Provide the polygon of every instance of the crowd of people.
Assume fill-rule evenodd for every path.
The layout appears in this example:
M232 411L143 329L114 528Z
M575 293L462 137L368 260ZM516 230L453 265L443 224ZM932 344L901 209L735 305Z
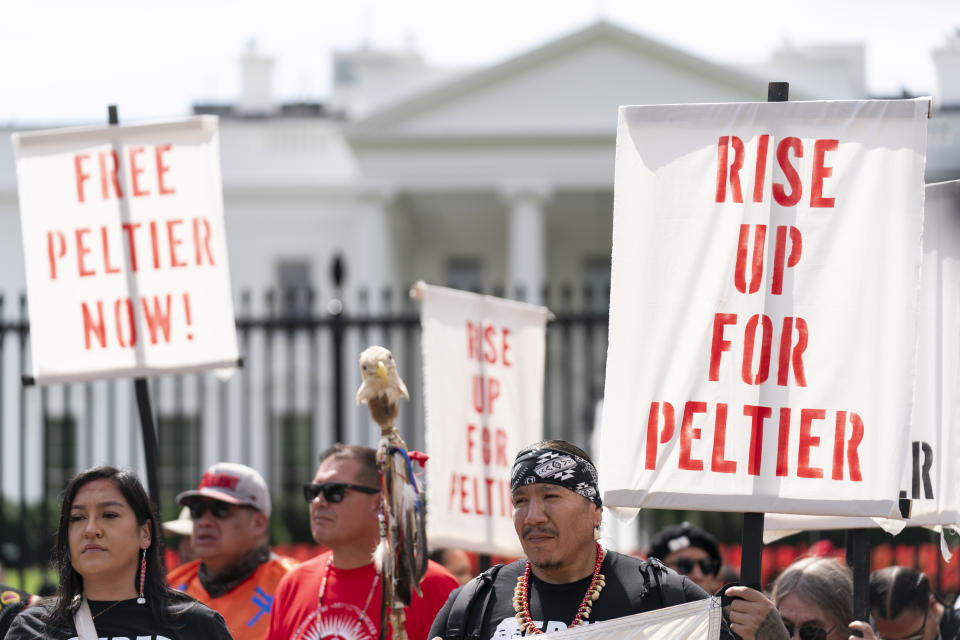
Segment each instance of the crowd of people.
M302 564L275 554L268 543L271 497L264 479L251 467L222 461L207 469L196 487L176 497L183 510L176 520L162 523L134 472L103 466L80 472L64 490L53 558L60 578L54 595L43 599L0 584L0 638L11 640L169 639L371 640L399 635L381 628L381 576L372 558L381 535L380 478L375 451L369 447L338 444L320 454L316 474L303 488L312 536L324 551ZM495 565L477 577L468 555L457 549L434 549L424 577L404 614L407 640L498 640L545 633L707 598L728 582L718 543L709 532L688 523L667 526L651 538L646 560L605 549L597 542L603 514L597 470L584 450L564 441L550 439L519 451L510 470L514 525L525 557L505 565ZM960 612L937 599L926 576L908 567L888 567L870 577L871 622L853 621L853 588L850 570L833 558L800 558L779 575L767 594L738 584L723 589L731 604L725 608L720 638L838 640L859 636L872 640L951 640L960 637ZM167 573L163 553L163 532L180 536L180 565Z

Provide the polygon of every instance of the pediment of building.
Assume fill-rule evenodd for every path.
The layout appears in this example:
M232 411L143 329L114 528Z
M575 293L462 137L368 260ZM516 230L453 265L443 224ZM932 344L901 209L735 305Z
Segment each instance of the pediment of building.
M645 36L603 21L505 61L460 77L371 114L348 127L348 136L356 146L376 146L406 141L432 141L475 139L491 142L541 138L614 137L619 105L707 102L762 101L766 96L766 80L700 58Z

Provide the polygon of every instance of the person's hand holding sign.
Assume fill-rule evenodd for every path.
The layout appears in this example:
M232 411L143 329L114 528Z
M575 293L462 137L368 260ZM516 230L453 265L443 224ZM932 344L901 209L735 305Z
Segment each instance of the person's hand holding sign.
M744 640L790 640L788 634L777 609L772 601L765 597L761 592L745 586L735 586L727 588L724 594L733 599L729 607L730 629Z

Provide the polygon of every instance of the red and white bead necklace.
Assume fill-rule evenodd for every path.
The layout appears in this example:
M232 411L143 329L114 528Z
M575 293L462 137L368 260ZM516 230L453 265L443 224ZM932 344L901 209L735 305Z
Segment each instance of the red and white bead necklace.
M513 604L522 634L544 634L532 620L529 604L529 590L531 567L529 559L526 563L523 575L518 578L514 593ZM605 584L605 576L599 573L604 556L604 550L598 542L596 548L596 561L591 580L584 597L580 604L576 615L568 628L580 625L590 616L593 602L598 599L599 595Z

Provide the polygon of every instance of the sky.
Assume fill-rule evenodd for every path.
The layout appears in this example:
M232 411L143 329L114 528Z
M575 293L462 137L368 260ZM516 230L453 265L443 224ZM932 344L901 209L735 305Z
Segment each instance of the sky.
M118 103L122 122L186 115L194 101L232 103L239 93L239 57L250 42L275 59L274 90L280 100L324 101L331 88L331 51L364 47L417 50L432 66L463 68L488 65L512 57L602 19L719 63L760 63L785 44L864 43L868 90L874 95L894 95L905 89L919 95L934 90L934 70L930 53L960 29L960 0L708 0L163 0L0 0L0 125L99 123L105 119L106 104Z

